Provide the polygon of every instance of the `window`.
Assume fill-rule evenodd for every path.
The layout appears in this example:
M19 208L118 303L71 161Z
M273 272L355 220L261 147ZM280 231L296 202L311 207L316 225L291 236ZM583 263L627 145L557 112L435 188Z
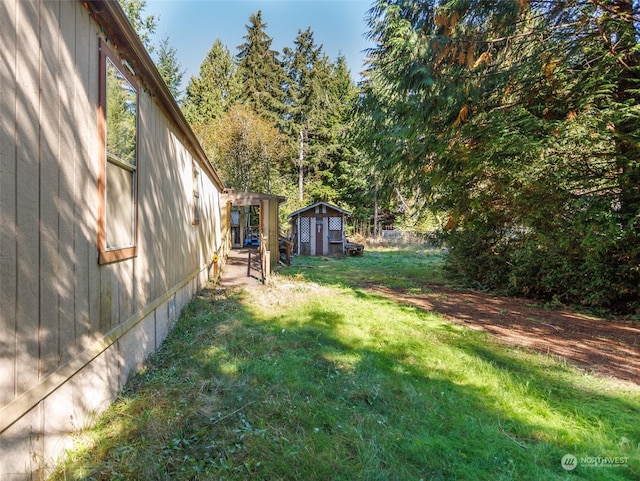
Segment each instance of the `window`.
M342 217L329 217L329 241L333 243L338 243L342 242Z
M239 226L240 224L240 212L237 208L233 207L231 211L231 226Z
M310 242L310 217L299 217L300 227L300 242L306 243Z
M105 43L100 41L100 100L98 120L101 144L101 163L98 182L100 199L99 206L98 246L100 263L108 263L134 257L137 253L137 145L138 93L133 79Z
M192 202L193 206L193 213L192 224L197 226L200 222L200 191L199 182L200 172L198 169L197 165L194 161L192 164L192 169L193 175L192 179L193 187L193 198Z

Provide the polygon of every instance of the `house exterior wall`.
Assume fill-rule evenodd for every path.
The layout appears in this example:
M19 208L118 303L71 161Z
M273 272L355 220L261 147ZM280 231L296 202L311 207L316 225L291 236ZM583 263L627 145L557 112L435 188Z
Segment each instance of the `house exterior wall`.
M0 480L41 479L49 466L70 446L70 434L90 424L95 415L108 406L129 376L158 347L177 320L180 311L208 278L213 253L226 254L228 236L222 221L227 209L220 205L221 186L179 122L159 102L142 76L138 87L139 96L137 185L138 189L137 257L108 264L98 264L97 226L98 222L99 134L97 125L99 93L99 41L108 37L97 16L77 0L0 0ZM193 224L193 165L200 171L200 222Z

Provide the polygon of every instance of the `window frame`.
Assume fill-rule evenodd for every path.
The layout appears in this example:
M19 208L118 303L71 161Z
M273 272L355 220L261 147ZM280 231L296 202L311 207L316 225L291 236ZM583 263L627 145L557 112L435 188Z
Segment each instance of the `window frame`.
M343 230L344 224L343 217L339 216L328 216L328 235L329 243L343 243ZM336 219L340 224L337 229L331 226L335 227Z
M196 161L192 161L192 225L199 225L201 220L201 208L200 193L201 189L200 182L201 173L198 165Z
M99 45L99 90L98 113L99 157L98 184L98 264L106 264L129 259L137 256L138 240L138 215L139 207L138 202L139 140L139 123L140 89L134 78L115 53L104 40L100 38ZM131 165L123 162L115 157L111 159L107 152L107 65L109 61L127 81L136 92L135 164ZM111 248L107 247L107 163L130 172L132 177L132 233L133 241L132 245Z

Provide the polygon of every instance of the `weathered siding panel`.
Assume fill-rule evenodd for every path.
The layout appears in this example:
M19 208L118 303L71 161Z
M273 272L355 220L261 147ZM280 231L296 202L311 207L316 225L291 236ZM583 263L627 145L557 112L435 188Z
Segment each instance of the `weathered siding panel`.
M78 353L76 332L75 285L76 270L79 266L74 244L75 230L75 214L77 199L77 191L75 183L75 172L79 172L76 132L81 129L60 128L60 171L58 187L59 205L59 218L58 223L59 235L58 252L59 262L57 278L60 298L59 305L59 322L60 342L58 347L59 362L62 366ZM76 45L76 14L73 2L61 2L60 7L60 41L58 51L60 65L57 78L60 97L59 123L62 127L68 123L77 123L78 119L75 103L77 86L80 76L75 55Z
M16 76L16 2L0 2L0 43L3 47L0 51L0 223L1 227L0 232L0 332L6 334L0 337L0 406L8 403L15 395L15 357L16 341L15 337L16 327L16 279L17 265L16 220L16 84L14 80Z
M84 351L99 337L102 317L100 307L102 284L100 267L97 262L97 247L98 204L97 187L99 146L96 107L98 96L99 73L97 67L99 60L98 37L95 31L95 27L86 11L80 8L73 2L68 2L74 5L76 21L75 52L77 73L75 96L73 103L76 113L72 122L77 151L77 162L74 174L74 188L77 193L77 201L74 207L75 230L74 237L74 247L78 263L75 276L75 324L77 344L77 353Z
M37 473L39 469L38 462L35 457L24 457L24 451L38 455L42 455L41 444L38 433L42 432L40 422L42 415L42 408L36 407L19 419L3 433L0 439L0 474L2 481L23 481L27 479L38 479Z
M162 177L162 170L157 170L157 164L162 162L161 158L163 141L157 139L157 135L162 131L158 124L160 116L153 112L153 100L143 92L139 84L140 98L139 102L140 110L138 119L139 123L138 128L139 137L138 150L139 159L138 168L138 196L139 202L138 225L138 257L133 261L136 265L135 272L138 276L136 283L138 302L136 307L145 305L170 286L164 284L149 288L149 281L158 277L158 267L149 261L149 249L152 245L153 239L149 238L149 225L155 225L162 230L162 218L154 212L161 206L154 202L149 194L152 185L157 184L157 177ZM163 239L159 238L155 240L159 245L163 245ZM140 288L145 285L145 289Z
M16 213L17 257L19 261L17 273L16 316L16 363L17 371L15 391L17 395L22 394L39 380L38 359L40 282L38 277L40 260L39 233L40 202L39 181L39 134L40 91L39 78L40 63L39 34L40 7L37 3L27 2L17 2L16 24L17 38L16 61L16 85L21 87L17 89L16 110L16 140L17 148L16 171L17 204Z
M40 195L39 200L39 235L40 260L38 277L40 281L39 352L39 378L43 378L57 369L59 365L59 350L61 346L59 319L59 282L65 281L60 275L59 240L59 213L60 201L58 187L61 158L60 145L61 128L60 123L60 92L58 78L59 52L59 5L56 1L40 5L40 27L43 32L49 32L40 49L40 88L41 96L38 125L40 126L38 151Z
M224 229L229 229L226 221L228 217L226 207L221 205L221 200L211 179L201 173L202 187L202 191L200 195L202 210L199 233L198 245L206 247L201 253L200 264L202 265L211 262L212 255L217 252L221 255L226 252L224 245Z

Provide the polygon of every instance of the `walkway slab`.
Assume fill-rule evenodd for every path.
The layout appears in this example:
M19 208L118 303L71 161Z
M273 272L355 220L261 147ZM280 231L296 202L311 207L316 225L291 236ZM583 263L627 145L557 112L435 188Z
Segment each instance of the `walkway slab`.
M261 264L260 261L258 249L242 248L240 249L232 249L229 253L225 264L222 269L219 284L220 287L249 287L262 286ZM251 267L248 266L249 260L249 254L251 259Z

